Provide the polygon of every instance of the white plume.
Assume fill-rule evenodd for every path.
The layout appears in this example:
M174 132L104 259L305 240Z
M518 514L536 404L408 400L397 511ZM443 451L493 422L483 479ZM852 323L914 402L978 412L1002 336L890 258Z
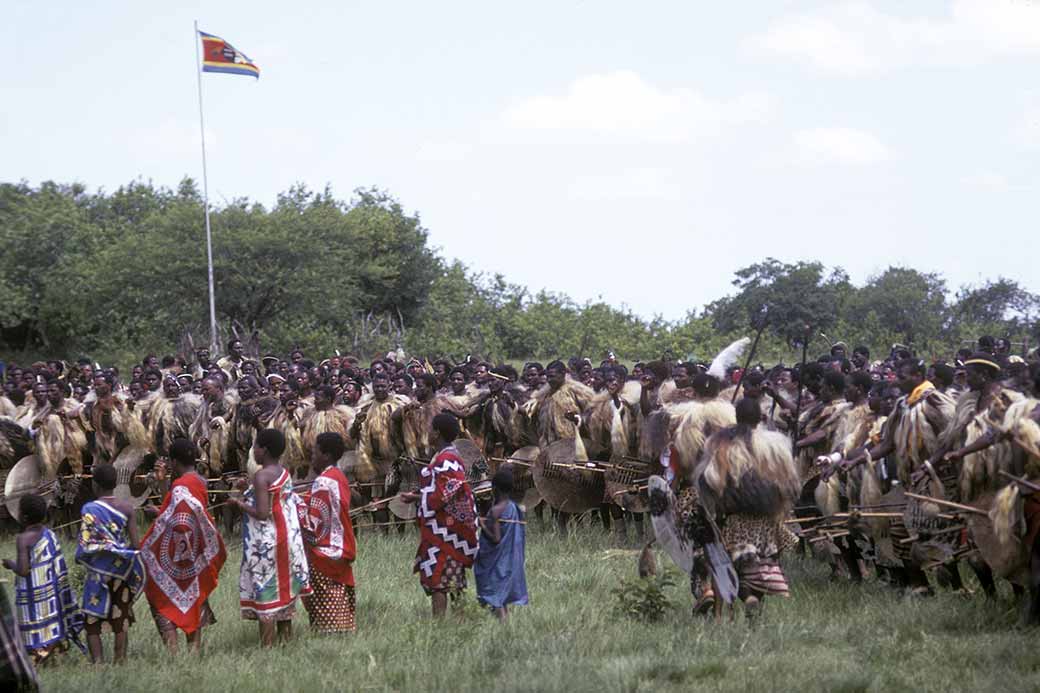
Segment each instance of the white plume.
M714 358L707 372L710 375L720 380L724 379L726 375L726 371L732 366L736 364L741 355L751 341L749 337L743 337L730 344Z

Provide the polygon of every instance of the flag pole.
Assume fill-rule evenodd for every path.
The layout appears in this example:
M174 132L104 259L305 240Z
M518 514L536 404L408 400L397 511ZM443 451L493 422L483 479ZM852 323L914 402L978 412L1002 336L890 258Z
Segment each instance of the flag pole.
M197 79L200 125L202 162L203 180L203 197L204 203L208 272L208 280L210 327L211 331L210 348L211 355L215 357L219 352L215 304L214 281L214 273L212 247L212 240L208 199L208 183L204 126L201 77L202 67L199 52L199 34L197 20L195 20L193 36L195 48L196 59L195 64Z

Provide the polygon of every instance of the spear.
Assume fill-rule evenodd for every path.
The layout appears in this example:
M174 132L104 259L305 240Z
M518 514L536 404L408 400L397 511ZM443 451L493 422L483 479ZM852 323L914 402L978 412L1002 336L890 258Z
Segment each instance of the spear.
M735 403L736 398L743 380L755 354L762 334L764 330L768 325L767 314L768 310L768 306L763 306L753 321L753 325L757 322L758 324L757 331L738 381L731 398L731 404Z
M807 361L807 352L810 339L811 329L807 324L805 327L805 335L802 344L802 351L801 364L799 372L799 385L793 429L793 445L796 446L800 436L800 417L803 400L805 369Z

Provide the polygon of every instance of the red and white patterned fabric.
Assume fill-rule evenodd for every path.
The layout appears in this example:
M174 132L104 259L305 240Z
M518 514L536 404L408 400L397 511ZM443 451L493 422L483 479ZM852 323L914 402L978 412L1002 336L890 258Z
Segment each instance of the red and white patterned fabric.
M208 596L216 587L219 573L226 559L225 545L207 509L207 489L205 481L196 473L187 473L176 479L161 505L159 514L142 542L141 555L146 567L147 579L145 591L153 610L187 633L192 633L202 625L204 605Z
M356 543L350 515L350 491L348 481L342 471L337 466L333 465L324 470L312 483L306 508L307 514L301 521L309 562L313 572L317 572L334 581L351 587L355 586L351 565L356 557Z
M474 496L466 480L464 464L453 445L449 446L436 455L432 461L420 471L420 496L417 520L420 526L420 542L415 562L414 572L418 572L423 587L434 591L443 589L442 577L449 560L464 568L471 567L478 550L478 536L477 513Z

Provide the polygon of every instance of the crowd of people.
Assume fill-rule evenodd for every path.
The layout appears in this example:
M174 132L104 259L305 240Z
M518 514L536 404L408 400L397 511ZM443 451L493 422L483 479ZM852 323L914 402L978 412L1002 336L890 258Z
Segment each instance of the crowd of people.
M216 586L226 554L219 516L241 522L242 556L239 585L242 618L258 620L263 645L288 637L298 597L320 633L355 630L355 586L351 566L357 555L352 518L362 513L385 532L413 518L421 531L414 568L437 616L467 588L467 569L475 569L478 598L501 618L528 598L522 566L527 507L554 472L603 491L593 518L622 534L649 514L656 542L690 576L695 612L707 612L739 599L752 619L766 596L789 594L779 556L798 546L830 565L833 579L859 581L869 572L912 594L927 595L937 588L964 589L958 564L970 565L987 595L1003 577L1025 596L1025 621L1040 622L1040 499L1040 366L1036 354L1012 356L1008 340L985 337L946 359L927 363L901 345L875 360L867 348L836 343L820 358L795 366L751 364L747 338L734 343L709 362L657 359L627 367L612 354L597 364L583 357L514 367L467 357L463 362L407 357L399 350L364 366L352 355L312 360L299 348L287 357L247 355L240 340L231 341L218 361L204 347L182 356L147 356L127 374L85 359L6 366L0 400L0 467L12 477L5 503L20 523L16 559L4 562L15 573L20 639L33 660L44 661L85 632L90 658L102 661L101 630L115 632L115 660L124 658L134 599L144 593L163 641L175 649L179 629L197 649L202 629L215 620L206 598ZM58 534L47 522L78 519L76 560L87 569L87 581L78 601L69 585ZM574 520L566 499L544 493L561 532ZM147 534L138 538L135 512L152 516ZM564 445L567 459L543 455ZM481 518L477 497L492 495ZM640 471L619 481L615 471Z

